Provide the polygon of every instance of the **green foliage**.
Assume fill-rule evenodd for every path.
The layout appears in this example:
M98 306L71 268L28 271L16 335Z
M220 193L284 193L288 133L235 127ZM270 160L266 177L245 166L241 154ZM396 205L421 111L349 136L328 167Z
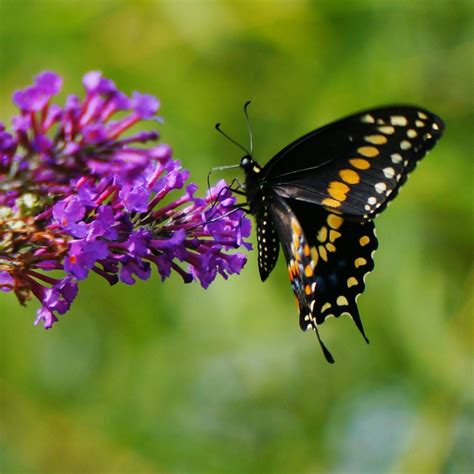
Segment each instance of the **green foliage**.
M415 172L403 192L377 222L380 244L375 269L358 304L371 344L367 347L349 319L329 320L321 330L336 359L335 367L325 363L313 334L301 334L284 264L262 285L259 280L254 252L242 276L216 283L207 291L174 278L163 284L157 279L118 292L97 279L84 283L72 311L49 332L32 325L35 307L20 308L11 295L0 295L0 469L1 473L126 472L286 473L295 472L465 472L474 470L473 443L472 294L473 191L472 182L472 2L454 1L172 1L121 1L1 0L0 11L0 119L5 120L14 112L9 99L14 89L27 84L38 71L51 68L64 76L66 93L79 91L82 73L98 68L125 90L149 92L160 97L165 124L159 126L164 141L170 143L204 190L206 173L213 166L238 163L240 152L212 130L216 121L245 143L247 130L240 107L250 98L257 158L262 164L295 137L328 121L368 106L409 101L431 109L446 121L446 135Z

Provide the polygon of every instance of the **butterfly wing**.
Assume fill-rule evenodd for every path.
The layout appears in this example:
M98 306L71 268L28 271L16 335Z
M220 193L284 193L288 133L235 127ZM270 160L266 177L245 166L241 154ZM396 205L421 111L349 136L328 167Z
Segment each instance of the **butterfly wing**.
M294 199L324 206L328 210L344 214L356 221L367 221L383 210L389 201L395 197L401 185L406 181L408 173L413 170L419 160L436 144L444 128L443 122L435 115L423 109L410 106L395 106L368 110L343 119L311 132L288 146L275 156L263 169L263 184L285 199Z
M275 197L271 202L271 206L269 207L276 231L281 242L288 266L289 275L293 291L295 295L300 314L300 326L302 330L313 329L316 334L324 354L328 362L333 363L334 359L321 340L318 329L318 323L314 311L316 300L316 287L317 283L314 271L315 267L310 248L298 219L286 202L282 199Z
M316 281L316 301L313 311L319 325L330 316L338 317L345 313L349 314L365 338L364 332L356 304L356 298L365 290L365 278L374 268L373 256L378 246L374 223L370 221L362 223L355 222L321 208L315 208L312 204L296 201L291 201L290 205L302 228L312 252L315 277Z
M300 313L300 327L304 330L311 328L317 332L317 326L321 324L330 316L338 317L343 314L349 314L366 340L366 338L355 299L365 290L365 277L374 267L373 255L378 245L373 222L357 223L308 203L293 201L287 201L275 195L271 207L271 215L286 258L291 284L296 297Z

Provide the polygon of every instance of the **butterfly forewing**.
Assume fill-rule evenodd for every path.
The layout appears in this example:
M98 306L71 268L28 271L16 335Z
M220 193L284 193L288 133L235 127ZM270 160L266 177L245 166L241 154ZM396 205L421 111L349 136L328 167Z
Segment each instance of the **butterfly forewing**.
M310 133L298 140L274 157L263 169L265 184L282 197L310 202L349 216L354 220L367 221L385 208L387 203L396 196L399 188L419 160L433 147L443 131L444 126L441 120L427 111L413 107L388 107L360 113L334 123Z

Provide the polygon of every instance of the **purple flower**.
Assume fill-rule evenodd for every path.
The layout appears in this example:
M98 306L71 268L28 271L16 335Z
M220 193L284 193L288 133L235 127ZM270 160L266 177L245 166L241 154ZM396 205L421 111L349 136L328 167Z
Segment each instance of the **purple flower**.
M7 291L12 291L14 288L15 280L11 274L5 271L0 271L0 291L9 292Z
M41 302L35 324L41 323L48 329L69 310L78 290L77 281L87 278L92 272L102 277L110 284L133 284L137 279L148 280L155 266L163 281L174 271L187 283L197 281L206 289L219 274L224 278L240 272L247 258L239 250L252 248L246 240L250 233L250 222L236 205L236 199L223 180L211 188L203 198L196 197L197 185L188 181L189 173L173 155L170 145L156 143L160 135L155 131L129 131L143 120L158 120L159 101L154 96L133 92L129 98L99 72L93 71L84 75L85 98L69 94L64 107L52 102L62 86L62 78L50 71L38 74L33 85L15 92L13 99L21 111L13 119L10 133L0 122L0 291L13 291L22 305L33 295Z
M158 100L154 97L150 95L133 92L131 101L131 105L133 109L137 115L144 119L154 118L157 111L160 105Z

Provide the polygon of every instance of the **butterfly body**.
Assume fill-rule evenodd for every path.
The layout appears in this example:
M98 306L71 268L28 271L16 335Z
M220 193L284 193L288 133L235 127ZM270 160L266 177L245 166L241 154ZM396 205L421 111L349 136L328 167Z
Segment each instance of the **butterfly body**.
M444 123L433 114L421 108L410 106L392 106L368 110L348 117L308 133L286 147L262 167L249 155L243 157L240 164L245 173L245 190L250 212L256 217L259 271L262 281L266 279L276 264L281 243L288 268L289 277L300 311L300 327L304 330L313 329L317 335L327 359L333 363L332 357L319 339L318 326L330 316L349 314L366 339L355 300L364 291L366 275L374 268L373 255L378 245L373 220L397 194L399 189L418 162L435 144L444 129Z

